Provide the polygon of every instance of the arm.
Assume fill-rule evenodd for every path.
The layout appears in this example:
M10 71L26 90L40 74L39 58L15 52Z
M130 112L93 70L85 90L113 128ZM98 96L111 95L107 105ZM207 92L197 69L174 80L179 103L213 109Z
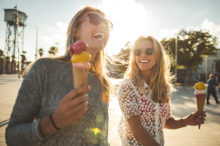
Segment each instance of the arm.
M123 114L127 121L131 129L134 136L139 142L145 146L157 146L159 145L156 141L142 125L140 120L138 106L136 102L136 96L137 96L133 88L130 84L125 82L125 83L122 84L119 91L119 104Z
M38 114L40 109L41 101L41 96L42 80L41 72L43 69L41 66L41 62L39 59L32 67L31 69L23 81L19 90L18 94L10 119L8 126L6 130L6 140L7 144L11 146L16 145L32 145L40 140L40 138L37 132L37 126L39 122L39 120L35 122L33 122L35 118Z
M44 139L49 135L57 131L50 121L49 115L41 119L33 121L39 113L41 104L41 99L42 91L44 83L44 78L45 72L43 69L47 67L41 63L38 60L33 66L25 78L19 91L19 93L11 115L9 124L6 130L6 140L7 144L11 146L16 145L14 146L21 145L33 145L40 142ZM67 126L71 124L78 119L86 112L88 103L88 95L84 93L89 90L89 87L85 87L83 88L71 90L69 94L64 97L63 98L55 112L52 113L53 119L58 128L62 128Z
M135 115L136 116L133 116L129 119L127 120L131 129L133 133L135 138L142 144L144 145L142 146L159 146L159 145L153 137L153 136L149 134L147 130L142 126L139 116Z
M187 126L186 119L179 119L177 120L173 118L170 118L166 120L165 127L163 128L172 129L176 129L180 128L185 127Z
M52 118L57 128L63 128L70 125L75 121L79 119L86 113L88 104L88 95L84 93L90 89L90 87L88 86L80 88L76 89L75 89L69 92L69 94L64 97L58 107L54 113L52 113ZM52 123L52 122L49 116L46 116L40 120L40 126L39 124L40 133L45 137L56 132L57 130Z
M205 112L201 115L199 117L199 115L198 111L195 112L182 119L177 120L173 118L171 118L167 119L165 124L165 128L170 129L176 129L184 127L188 126L186 125L194 126L202 124L204 124L205 119L206 115Z

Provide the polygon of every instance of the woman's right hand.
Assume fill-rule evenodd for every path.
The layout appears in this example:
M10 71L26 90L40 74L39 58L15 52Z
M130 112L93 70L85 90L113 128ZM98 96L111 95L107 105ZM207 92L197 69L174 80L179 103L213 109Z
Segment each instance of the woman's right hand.
M88 94L85 93L89 90L90 90L90 87L88 86L84 87L71 90L61 101L56 110L53 114L52 112L52 117L55 124L58 128L63 128L70 125L79 119L86 113L88 105ZM57 131L56 130L56 129L52 123L49 116L48 116L41 119L40 118L39 128L42 135L43 136L45 137Z
M55 112L52 115L52 117L55 123L58 128L62 128L71 125L71 124L79 119L86 113L88 105L88 94L85 93L89 90L90 90L90 87L88 86L84 87L71 90L61 101Z

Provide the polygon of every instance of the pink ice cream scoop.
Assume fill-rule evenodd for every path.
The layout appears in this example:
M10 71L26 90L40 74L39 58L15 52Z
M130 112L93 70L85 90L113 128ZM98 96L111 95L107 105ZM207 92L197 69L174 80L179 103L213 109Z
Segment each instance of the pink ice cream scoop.
M87 52L88 50L88 45L83 41L79 40L74 43L75 44L70 45L69 50L69 51L72 56L71 58L72 64L74 67L83 68L90 68L91 66L90 62L91 60L91 55Z

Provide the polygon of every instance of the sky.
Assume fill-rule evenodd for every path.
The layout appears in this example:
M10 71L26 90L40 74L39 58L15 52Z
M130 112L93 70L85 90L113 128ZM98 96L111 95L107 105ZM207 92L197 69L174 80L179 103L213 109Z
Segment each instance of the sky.
M5 50L6 23L4 20L4 9L13 8L17 5L18 10L27 14L26 26L24 30L24 49L27 53L28 60L32 60L35 58L36 46L36 31L38 27L38 39L37 48L42 48L45 50L44 55L47 56L48 49L52 46L58 46L59 50L58 55L63 55L65 51L66 32L68 24L77 11L87 6L91 6L96 7L104 11L108 18L113 22L114 26L113 30L111 32L109 41L104 51L110 55L117 54L124 45L129 41L132 43L141 35L148 36L146 35L151 35L160 40L165 37L167 38L175 36L180 29L208 30L213 35L217 37L219 42L218 47L220 47L220 18L219 16L220 12L219 8L220 4L220 0L143 0L0 0L0 49Z

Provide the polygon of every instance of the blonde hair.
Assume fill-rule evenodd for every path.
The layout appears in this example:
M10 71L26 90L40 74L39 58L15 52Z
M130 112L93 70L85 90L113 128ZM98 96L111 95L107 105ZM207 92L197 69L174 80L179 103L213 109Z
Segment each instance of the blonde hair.
M66 51L64 55L62 56L54 58L57 60L62 61L69 63L71 58L71 56L68 51L68 47L77 40L76 39L74 35L75 35L76 31L79 26L81 22L80 18L84 14L89 11L94 11L98 12L104 16L105 16L104 12L96 8L90 7L85 7L76 13L76 14L71 20L67 30L67 36L66 47ZM102 99L104 95L106 99L103 99L107 101L109 99L109 95L105 95L107 94L110 88L110 83L107 78L106 73L105 65L106 61L104 53L104 50L101 50L101 51L97 53L93 62L92 61L92 66L91 71L95 73L98 77L100 79L101 83L103 86L104 87L102 91Z
M144 82L145 82L141 75L140 71L136 63L135 59L135 55L133 54L134 50L139 43L146 40L151 41L155 50L156 63L154 67L152 69L151 77L150 81L149 86L152 92L151 97L153 101L161 103L161 102L165 103L169 101L170 99L170 91L172 88L172 84L171 84L173 77L170 73L170 61L167 54L165 52L162 45L153 37L151 36L143 37L145 36L140 36L135 42L130 54L129 66L125 74L125 77L132 79L137 85L139 88L143 89L144 87Z

